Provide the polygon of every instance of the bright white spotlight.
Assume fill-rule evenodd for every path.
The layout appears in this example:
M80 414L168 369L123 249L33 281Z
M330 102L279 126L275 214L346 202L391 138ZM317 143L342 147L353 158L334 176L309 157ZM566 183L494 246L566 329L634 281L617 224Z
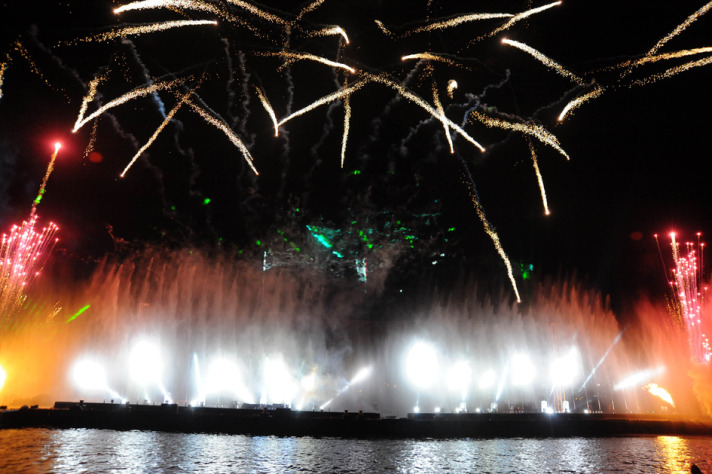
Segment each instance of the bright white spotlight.
M581 376L582 370L582 366L578 350L573 346L569 351L555 359L552 363L551 370L551 376L552 382L555 387L566 387L571 385Z
M131 374L134 380L138 383L145 386L154 383L161 383L162 365L160 350L158 346L146 340L141 340L135 344L131 352L129 360Z
M297 384L292 376L281 355L270 358L266 358L264 364L264 373L265 395L263 399L270 403L274 403L290 405L297 389Z
M250 403L254 403L254 398L244 384L240 367L236 361L223 357L217 357L211 361L206 378L206 392L212 394L228 394L238 400Z
M483 373L480 377L478 387L479 385L480 390L486 390L493 387L496 381L496 374L494 370L490 369Z
M349 383L350 384L356 384L361 382L368 378L371 374L372 373L372 369L369 365L369 367L365 367L360 370L357 373Z
M98 363L95 361L87 359L83 359L76 362L72 369L72 378L77 386L80 390L93 391L107 391L108 387L106 375L104 368Z
M527 354L515 354L511 360L511 380L513 385L518 386L525 386L530 384L536 375L536 368Z
M406 375L413 385L419 389L426 389L432 385L437 377L438 362L437 351L432 345L421 341L416 341L411 347L406 357L405 368Z
M3 387L6 380L7 375L4 369L0 366L0 390Z
M466 360L458 360L453 366L448 369L446 378L449 391L460 393L464 397L469 387L471 376L469 364Z
M305 392L310 393L315 391L317 384L317 378L316 371L313 370L308 374L301 379L300 382L301 387Z

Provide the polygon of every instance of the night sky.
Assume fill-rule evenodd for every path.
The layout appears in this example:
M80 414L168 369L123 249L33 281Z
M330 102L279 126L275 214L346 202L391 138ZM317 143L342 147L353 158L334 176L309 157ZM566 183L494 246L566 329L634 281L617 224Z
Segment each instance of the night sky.
M590 287L612 296L614 305L622 306L644 294L661 296L666 282L653 236L675 230L685 238L712 231L711 194L706 163L710 156L708 112L712 103L710 66L697 67L643 87L628 84L705 55L643 65L621 80L620 71L605 68L640 57L705 3L677 2L571 0L514 25L511 30L470 43L505 22L491 19L409 36L408 31L433 21L474 12L519 12L545 4L541 2L345 1L329 0L305 16L288 41L282 26L231 7L239 23L217 18L219 26L192 27L104 41L76 41L124 26L179 19L216 19L209 12L157 10L111 13L120 3L71 0L40 8L32 2L0 1L1 59L5 64L0 102L0 226L4 231L27 216L57 139L64 144L37 214L61 225L57 259L80 266L111 252L144 244L218 247L259 256L266 246L282 257L315 237L305 227L330 229L345 249L364 255L383 246L400 248L389 284L398 289L415 276L445 287L460 278L475 278L508 289L505 268L477 216L466 183L470 174L488 219L497 230L522 285L521 269L532 265L534 278L582 279ZM262 88L280 118L339 88L348 75L306 59L284 67L284 60L267 54L285 50L319 55L374 74L384 73L432 104L431 82L435 80L447 117L460 124L471 107L494 118L539 124L556 136L571 160L533 139L552 214L545 216L525 136L471 122L464 128L488 149L483 154L461 137L455 137L455 154L450 154L442 126L417 105L400 98L383 85L369 84L351 96L352 118L344 168L339 168L344 108L339 100L286 123L277 138L253 87ZM246 143L260 173L257 178L228 138L185 106L123 179L117 176L163 120L158 101L149 95L112 109L98 120L92 154L86 154L94 122L71 134L88 82L100 73L106 77L90 110L150 81L187 78L179 93L197 86L196 95ZM660 53L711 46L712 13L705 14L662 47ZM521 50L501 44L503 36L528 44L585 80L579 87ZM568 102L597 84L608 89L558 125L555 117ZM303 4L282 1L259 4L259 8L292 21ZM351 42L342 45L338 36L310 37L304 33L330 25L342 25ZM420 62L401 62L400 56L427 51L446 55L452 62ZM178 101L172 90L157 93L167 113ZM451 100L444 91L450 78L459 82ZM371 228L374 250L357 233ZM372 20L381 20L395 35L388 38Z

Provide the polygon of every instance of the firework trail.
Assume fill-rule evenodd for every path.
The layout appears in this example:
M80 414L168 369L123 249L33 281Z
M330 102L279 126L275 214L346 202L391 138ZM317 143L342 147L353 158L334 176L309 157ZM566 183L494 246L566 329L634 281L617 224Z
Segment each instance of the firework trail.
M381 21L376 19L374 22L379 29L383 33L388 37L392 39L395 39L395 35L387 28L385 26Z
M576 109L588 101L601 96L605 90L605 88L601 86L597 85L594 89L589 92L578 97L569 102L564 108L559 115L557 119L560 123L568 114Z
M477 214L484 227L486 233L491 238L498 253L502 259L507 269L507 273L515 294L517 302L521 304L521 301L516 282L514 277L511 263L502 246L496 230L488 220L479 199L478 194L471 181L466 181L466 185Z
M527 142L531 153L532 161L541 195L543 207L544 207L545 215L550 215L546 193L542 175L540 171L538 163L538 159L532 142L528 138Z
M175 107L168 113L163 121L148 140L137 152L122 172L119 175L123 178L130 168L135 162L148 148L156 139L162 130L172 121L173 117L182 106L193 93L195 91L191 90L183 96Z
M350 123L352 112L350 102L350 95L345 96L343 101L344 105L344 126L342 139L341 154L341 168L343 169L344 166L346 150L349 132L350 127Z
M225 122L211 114L204 109L186 98L185 102L208 123L222 131L228 138L242 153L246 161L255 174L255 175L259 175L259 174L253 163L253 159L248 149L240 139L229 127Z
M95 93L98 82L94 84L90 84L90 90L88 95L84 98L79 115L72 131L74 133L87 123L112 108L134 99L148 95L161 90L171 89L185 82L185 79L176 79L171 81L155 83L148 86L142 87L129 92L111 101L98 109L87 117L84 117L88 103L92 100Z
M61 143L57 142L55 145L54 151L51 156L49 164L44 177L40 186L37 197L33 201L33 203L30 214L30 218L34 217L36 210L37 205L40 203L45 193L45 189L49 178L54 168L55 161L57 157L59 151L61 147Z
M243 9L260 18L275 24L288 26L290 23L289 22L276 15L266 12L247 2L240 0L227 0L227 3L231 4Z
M514 123L488 117L475 110L470 113L469 117L478 121L492 128L500 128L520 132L534 137L555 149L568 160L570 159L567 153L561 147L557 138L541 126L521 123Z
M273 53L269 52L261 53L262 56L278 56L286 58L289 63L300 60L309 60L321 63L333 67L343 69L351 73L356 73L355 69L345 64L330 60L326 58L308 53L298 53L283 51Z
M404 61L415 59L443 62L455 66L460 66L457 62L450 58L443 56L427 52L422 53L416 53L404 56L402 56L401 60Z
M1 100L3 94L2 90L4 79L4 75L8 67L9 62L4 62L0 63L0 98Z
M339 26L333 26L331 27L327 27L319 30L308 32L306 36L313 37L340 36L343 38L346 44L350 43L349 39L344 29Z
M353 84L321 98L317 100L305 107L291 114L279 121L277 125L280 126L292 119L314 110L320 106L343 98L351 94L360 89L370 81L367 80L359 80Z
M303 16L307 14L308 13L312 12L321 6L327 0L316 0L311 3L305 6L298 14L295 19L295 23L301 20Z
M439 98L436 82L433 79L432 84L433 101L437 110L441 117L441 118L445 118L445 113ZM449 126L443 122L443 126L450 149L450 153L454 155L454 148L452 138L450 132Z
M453 79L452 79L448 81L447 89L447 93L449 98L452 99L454 94L454 90L457 89L458 85L457 81Z
M656 62L664 60L675 59L692 55L708 53L712 53L712 47L702 47L700 48L696 48L683 50L640 58L641 59L629 60L603 69L608 70L637 66Z
M279 136L279 125L274 111L266 96L260 88L254 85L255 92L256 91L261 102L265 109L269 115L274 125L275 137Z
M543 6L528 10L524 12L514 15L504 24L489 33L476 38L470 41L470 44L495 35L508 29L518 22L523 20L535 14L537 14L554 7L562 4L561 0Z
M38 233L35 229L37 216L33 214L27 221L23 221L21 225L14 225L9 235L3 234L0 246L0 323L6 325L11 319L14 312L18 310L25 299L25 292L40 273L47 257L58 240L54 237L58 229L54 223L50 223Z
M492 19L510 18L515 15L508 13L477 13L475 14L470 14L458 16L443 20L420 27L414 29L405 34L407 35L436 30L440 30L457 26L464 23Z
M146 25L134 26L119 28L110 32L102 33L89 37L83 39L75 40L76 42L83 41L106 41L118 38L122 38L126 37L163 31L176 28L182 28L188 26L217 25L217 21L211 20L179 20L177 21L169 21Z
M712 9L712 2L709 2L687 18L687 19L674 30L659 41L647 52L645 56L653 56L663 45L683 31L700 17Z
M363 73L364 77L373 82L380 83L394 89L403 97L418 105L429 113L443 124L443 126L448 126L457 131L464 138L483 152L485 151L484 147L480 144L459 126L446 117L440 114L423 99L409 91L403 86L382 75L375 75L367 73Z
M712 56L711 56L683 64L669 69L661 73L656 74L640 80L633 81L631 84L637 86L641 86L648 85L663 79L669 78L680 73L696 67L706 66L707 65L712 64Z
M567 70L557 63L533 48L523 43L505 38L500 41L503 43L517 48L528 53L545 65L559 74L564 77L571 80L579 85L585 85L585 81L579 77Z

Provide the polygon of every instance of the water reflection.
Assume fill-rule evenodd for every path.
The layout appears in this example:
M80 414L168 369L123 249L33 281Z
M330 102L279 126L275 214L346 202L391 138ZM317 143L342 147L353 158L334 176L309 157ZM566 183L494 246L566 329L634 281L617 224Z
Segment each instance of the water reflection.
M661 455L664 460L667 471L671 473L690 473L690 454L687 441L682 438L674 436L660 436L656 438L657 452Z

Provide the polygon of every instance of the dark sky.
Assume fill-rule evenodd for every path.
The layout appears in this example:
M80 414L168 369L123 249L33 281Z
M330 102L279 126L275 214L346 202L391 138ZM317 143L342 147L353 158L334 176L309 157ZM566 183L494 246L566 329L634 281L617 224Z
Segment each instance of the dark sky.
M404 35L411 29L454 15L478 12L520 12L544 2L347 1L329 0L305 17L287 43L283 27L234 8L230 9L243 23L221 20L218 27L194 27L106 41L72 42L122 26L181 19L214 19L210 13L160 10L111 14L117 2L68 0L45 8L18 1L0 1L1 53L6 65L0 101L0 224L3 230L27 216L56 139L64 144L38 213L61 224L61 252L78 260L95 258L115 249L113 238L166 245L219 245L257 253L256 241L278 243L286 235L297 246L309 239L305 225L339 229L343 246L366 251L357 229L375 229L374 241L404 244L404 235L415 235L417 243L400 258L404 275L425 269L437 278L431 262L438 256L445 277L471 272L481 279L503 279L504 268L473 207L466 183L471 175L486 213L516 269L533 264L535 275L568 278L575 275L621 302L642 292L660 292L664 278L653 236L675 229L685 237L712 231L708 161L712 69L706 65L642 87L629 84L705 54L642 66L624 78L605 67L640 57L705 3L676 2L572 0L519 23L506 32L471 43L504 22L491 19L427 33ZM283 68L281 59L263 55L286 49L338 60L371 73L386 73L432 104L431 82L435 79L447 116L459 124L470 107L498 119L539 124L557 137L571 161L534 139L552 213L545 217L525 136L470 123L464 128L488 149L484 155L458 136L451 156L442 127L417 105L395 98L392 89L371 84L351 96L352 119L344 169L339 168L344 108L339 101L283 125L281 137L273 138L270 122L253 89L262 87L280 117L336 90L347 76L321 64L304 60ZM150 96L116 107L98 121L94 149L99 155L85 156L93 124L71 134L88 82L102 72L106 78L98 90L102 104L153 79L187 78L185 88L199 86L196 93L248 146L261 175L256 178L226 136L184 107L124 179L117 176L164 118ZM707 13L666 44L661 53L711 45L712 13ZM524 52L501 44L502 36L526 43L586 80L578 87ZM607 87L606 94L584 105L562 124L555 117L569 100L590 90L596 83ZM399 61L402 55L427 51L444 54L452 63L434 62L429 74L426 65ZM340 45L338 37L309 37L303 32L338 23L352 42ZM294 19L300 3L279 1L258 5L282 18ZM173 92L158 93L167 112L178 102ZM373 20L378 18L395 33L391 39L378 29ZM459 81L452 100L444 91L449 79Z

